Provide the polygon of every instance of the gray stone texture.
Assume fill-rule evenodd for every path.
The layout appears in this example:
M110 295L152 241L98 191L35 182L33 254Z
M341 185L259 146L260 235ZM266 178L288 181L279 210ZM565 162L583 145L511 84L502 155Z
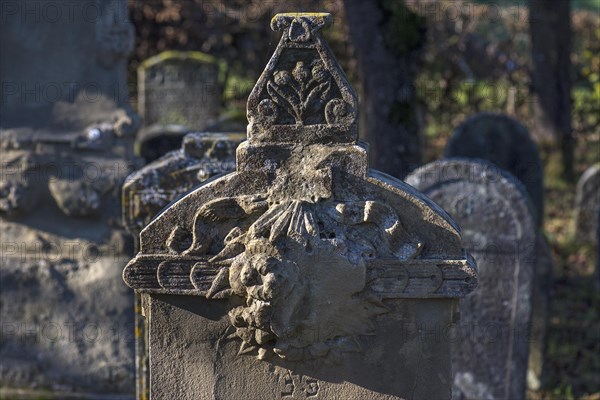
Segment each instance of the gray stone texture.
M130 239L120 223L120 187L132 168L132 141L140 121L127 105L126 64L127 56L133 45L133 28L128 19L126 1L101 0L74 2L48 1L3 3L3 20L0 26L0 66L4 95L0 109L0 232L2 244L0 251L0 316L2 332L0 339L0 393L10 399L18 388L33 392L32 397L69 397L75 392L79 398L100 395L132 396L134 379L133 296L117 277L126 257L132 250Z
M535 208L534 217L540 226L544 215L543 168L537 147L531 138L526 128L516 120L505 115L488 113L479 113L467 119L456 128L447 144L445 151L445 158L460 157L486 160L511 173L523 184L528 193Z
M415 171L407 177L406 181L425 194L454 217L461 227L465 246L478 263L479 285L475 291L459 302L461 320L455 327L452 354L455 394L455 399L519 399L525 397L532 305L532 295L537 258L537 231L528 197L516 179L490 163L463 159L450 159L431 163Z
M168 207L140 233L140 252L123 270L124 281L147 299L142 308L149 325L151 398L155 399L306 398L339 399L451 399L450 343L445 330L455 319L456 302L478 285L473 259L463 249L458 227L445 212L416 190L396 179L368 168L366 145L358 142L357 97L318 31L329 22L329 14L279 14L272 19L271 28L283 32L280 43L248 99L248 140L237 148L236 171L204 183Z

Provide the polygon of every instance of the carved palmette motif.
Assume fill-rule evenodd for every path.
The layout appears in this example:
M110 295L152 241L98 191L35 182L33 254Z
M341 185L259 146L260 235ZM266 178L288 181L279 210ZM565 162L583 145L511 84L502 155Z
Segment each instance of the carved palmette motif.
M293 14L276 16L271 23L273 30L283 31L282 38L271 60L255 86L248 100L249 137L257 141L280 142L312 141L316 139L326 142L333 141L348 142L355 139L357 126L357 98L327 46L317 31L328 23L330 18L328 14L318 14L301 18ZM302 135L297 135L302 128Z
M232 338L241 342L240 353L257 355L262 359L274 356L290 361L324 358L334 360L345 352L360 351L362 338L374 334L378 317L391 312L389 301L406 298L460 298L474 289L477 281L474 261L462 250L458 229L448 216L432 202L401 182L368 169L366 150L356 142L357 97L316 30L327 22L328 16L320 14L284 14L274 18L272 28L285 31L279 45L248 100L248 141L238 147L236 172L202 185L166 210L141 233L141 251L124 269L124 279L129 286L142 292L203 296L209 299L243 299L229 311Z

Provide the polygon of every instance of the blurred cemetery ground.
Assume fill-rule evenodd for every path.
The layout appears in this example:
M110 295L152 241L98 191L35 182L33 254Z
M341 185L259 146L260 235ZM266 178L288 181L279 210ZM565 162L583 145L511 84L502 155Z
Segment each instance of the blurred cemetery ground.
M464 2L407 2L419 22L424 24L424 40L411 36L411 30L396 30L411 45L420 47L416 84L417 102L417 120L422 136L422 164L441 158L446 144L454 128L471 115L485 111L507 114L517 119L531 130L533 122L530 74L531 64L528 7L525 1L481 1L470 3L463 13L456 12ZM237 1L215 2L184 0L129 0L130 14L136 29L136 48L129 64L129 81L133 106L136 102L136 69L143 60L167 50L200 50L226 62L224 107L230 117L244 123L246 99L265 62L277 44L269 30L269 19L277 12L302 9L332 12L334 19L333 28L323 32L355 87L360 88L355 57L342 1L255 2ZM551 310L545 384L541 391L527 393L530 399L600 399L600 291L594 288L595 253L592 246L580 245L575 239L573 226L576 179L564 179L562 161L555 144L538 143L545 169L545 210L543 230L550 244L554 262L553 281L551 289ZM573 174L578 177L589 167L600 160L600 0L573 0L571 4L572 50L572 124L575 143ZM426 12L430 4L439 4L436 12Z

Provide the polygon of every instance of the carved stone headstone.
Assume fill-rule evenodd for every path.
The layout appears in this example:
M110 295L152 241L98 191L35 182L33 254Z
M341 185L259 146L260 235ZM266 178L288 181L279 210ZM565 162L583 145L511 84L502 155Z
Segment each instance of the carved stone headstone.
M138 69L138 85L139 109L144 121L144 126L178 124L194 130L202 130L216 121L219 115L221 96L221 91L219 79L219 65L213 57L199 52L187 52L167 51L148 59L142 63Z
M521 181L528 193L535 208L535 219L541 225L544 211L543 168L537 147L531 138L526 128L517 121L505 115L488 113L479 113L469 118L458 126L454 131L445 149L445 156L449 158L458 157L481 159L486 160L509 172Z
M127 235L120 223L120 186L131 170L132 144L139 118L130 111L127 102L126 68L127 56L133 45L133 28L128 19L127 2L118 0L88 0L79 2L56 2L48 1L3 3L0 37L1 54L0 61L3 90L0 120L0 322L0 397L13 399L17 390L42 390L44 395L28 393L34 397L66 398L71 392L131 395L133 378L133 297L119 279L121 269L132 251Z
M166 209L140 233L141 251L123 270L124 281L137 292L146 294L144 312L149 321L151 397L160 398L199 399L244 397L248 398L397 399L449 399L451 395L449 344L444 329L452 323L458 299L475 289L477 277L471 257L463 250L457 225L431 201L400 181L368 169L366 147L357 141L357 97L318 31L330 20L329 14L279 14L272 19L271 28L283 32L279 45L248 99L248 140L237 149L236 171L203 184Z
M527 196L517 180L490 163L472 161L464 159L453 159L430 163L409 175L405 181L425 194L454 217L460 224L465 245L478 263L479 286L476 290L460 302L461 322L455 326L452 354L452 359L456 399L519 399L525 396L532 300L532 293L536 259L536 227L531 214L531 207Z
M577 184L575 211L575 235L577 240L582 243L591 244L595 242L595 236L597 220L596 216L600 209L600 163L588 168L581 177Z

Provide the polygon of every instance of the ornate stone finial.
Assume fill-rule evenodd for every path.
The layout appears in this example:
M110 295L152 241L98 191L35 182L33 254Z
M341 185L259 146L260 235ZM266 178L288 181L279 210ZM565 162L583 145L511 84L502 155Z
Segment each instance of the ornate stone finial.
M285 143L351 143L357 139L357 96L318 30L330 22L330 13L288 13L276 15L271 22L272 30L284 32L276 50L256 84L248 100L247 110L249 123L248 128L248 139L254 143L268 142Z

